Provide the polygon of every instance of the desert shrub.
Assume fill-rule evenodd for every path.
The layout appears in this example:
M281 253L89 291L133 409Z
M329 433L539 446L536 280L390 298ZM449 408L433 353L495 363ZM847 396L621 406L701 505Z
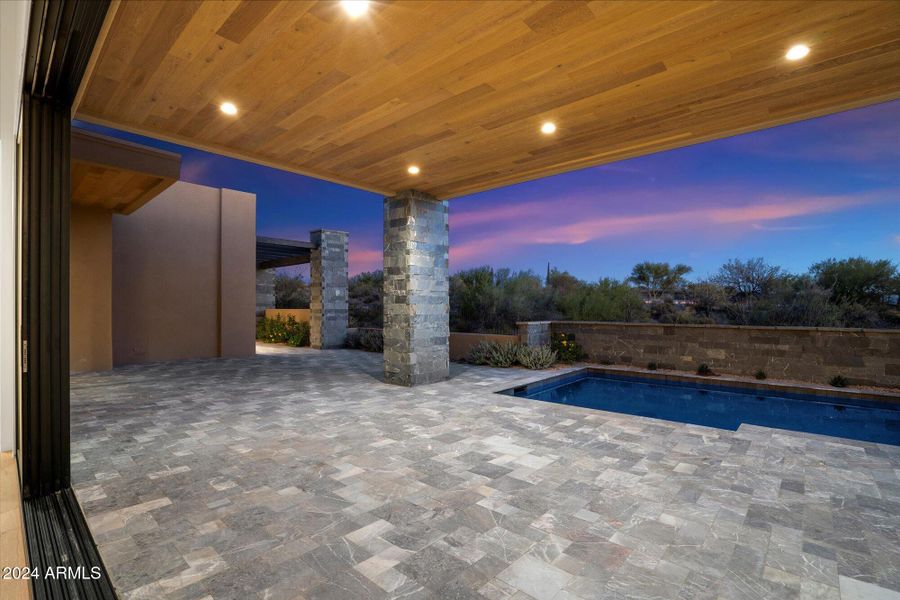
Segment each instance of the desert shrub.
M701 363L697 369L697 374L703 376L708 376L713 374L713 371L709 365L705 363Z
M358 329L350 330L347 335L346 344L347 348L358 349L371 352L383 352L384 345L383 338L383 332L381 329L367 328L365 329Z
M655 362L649 362L647 366L648 369L651 370L657 370L658 368L658 364Z
M310 328L308 322L297 322L292 316L285 319L278 318L272 319L263 317L257 320L256 339L260 341L272 343L283 343L297 347L310 345Z
M519 362L520 345L508 342L502 343L487 341L482 341L471 349L467 358L467 361L473 364L505 368L513 366Z
M761 369L757 371L756 372L754 376L757 380L764 380L768 377L767 376L764 370Z
M493 343L488 353L488 364L491 366L505 368L515 365L519 359L519 345L512 343Z
M309 285L300 275L294 276L283 274L276 274L273 279L275 306L277 308L309 308L310 292Z
M571 363L583 358L585 353L579 344L575 340L574 334L559 333L552 336L551 341L551 348L556 352L560 362Z
M477 365L487 365L492 343L483 341L477 344L470 349L466 359L469 363Z
M831 386L836 387L842 388L847 386L849 382L844 376L840 375L835 375L837 376L832 377L829 383Z
M530 369L543 369L548 368L556 362L557 358L556 352L548 346L519 346L518 361L523 367Z

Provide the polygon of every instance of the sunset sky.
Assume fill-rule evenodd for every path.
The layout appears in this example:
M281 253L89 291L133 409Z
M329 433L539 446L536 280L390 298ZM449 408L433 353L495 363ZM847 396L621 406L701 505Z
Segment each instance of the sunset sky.
M636 262L648 260L686 263L694 267L694 278L713 273L727 259L761 256L794 272L805 271L811 263L829 257L900 258L900 100L808 121L565 174L450 200L450 271L483 265L545 271L548 264L592 281L604 276L624 278ZM350 231L350 273L382 268L382 203L379 195L141 137L90 126L97 131L182 153L182 180L257 193L257 234L306 240L310 229L329 228Z

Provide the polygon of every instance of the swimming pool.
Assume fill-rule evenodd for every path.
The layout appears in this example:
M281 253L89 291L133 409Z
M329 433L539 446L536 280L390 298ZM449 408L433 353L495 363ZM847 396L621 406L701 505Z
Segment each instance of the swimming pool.
M506 390L501 393L538 400L732 430L736 430L742 423L900 446L900 405L880 402L688 382L677 382L583 370L569 375Z

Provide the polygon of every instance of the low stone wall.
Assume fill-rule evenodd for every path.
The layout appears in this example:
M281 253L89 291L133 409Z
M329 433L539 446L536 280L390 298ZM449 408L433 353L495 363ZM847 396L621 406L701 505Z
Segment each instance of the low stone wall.
M519 336L515 335L488 334L476 333L463 333L451 332L449 335L449 352L450 360L455 361L465 359L472 348L482 341L488 341L502 343L519 343Z
M265 310L265 318L272 319L280 318L286 321L290 316L299 323L302 322L310 322L310 309L277 309L269 308Z
M551 325L552 333L574 334L576 342L582 346L591 362L645 367L653 361L661 368L695 371L700 363L706 363L716 372L741 375L752 375L761 369L771 378L785 378L825 384L836 375L843 375L851 384L887 387L900 387L900 330L873 330L821 328L725 326L711 325L666 325L647 323L622 323L553 321Z

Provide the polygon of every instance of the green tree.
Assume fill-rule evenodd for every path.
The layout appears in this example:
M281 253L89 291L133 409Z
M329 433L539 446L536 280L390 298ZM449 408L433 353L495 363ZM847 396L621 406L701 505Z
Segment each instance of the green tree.
M450 278L450 326L452 331L467 332L490 331L490 327L494 326L497 322L497 292L494 286L493 270L489 267L485 266L458 272Z
M687 289L687 299L691 302L691 307L694 313L703 317L711 317L721 310L727 299L725 290L722 286L713 281L707 280L703 280L690 284Z
M645 261L635 265L628 280L646 293L649 299L653 302L659 301L663 296L672 294L684 288L686 284L685 276L693 270L690 266L678 263L673 267L667 262L653 262Z
M452 331L473 332L514 333L516 321L545 319L550 310L551 303L549 291L542 285L541 278L531 271L514 272L508 269L493 269L486 266L458 272L450 278L450 323Z
M889 295L900 293L900 273L897 265L888 260L871 260L861 257L841 260L830 259L815 263L810 269L810 273L820 287L830 291L832 301L838 303L856 303L864 305L881 305Z
M628 322L644 320L647 316L647 309L637 291L632 287L623 282L607 278L603 278L595 284L584 284L561 298L559 308L567 318L574 320L595 321L619 321Z
M720 267L718 274L714 276L712 280L722 286L736 299L751 297L764 297L771 293L779 280L784 274L780 267L770 265L761 258L755 258L744 261L737 259L730 260Z
M349 323L350 327L379 328L383 327L383 271L377 271L360 273L349 279L348 300Z
M308 285L301 275L293 276L282 274L275 274L274 280L275 308L309 308L310 293Z

